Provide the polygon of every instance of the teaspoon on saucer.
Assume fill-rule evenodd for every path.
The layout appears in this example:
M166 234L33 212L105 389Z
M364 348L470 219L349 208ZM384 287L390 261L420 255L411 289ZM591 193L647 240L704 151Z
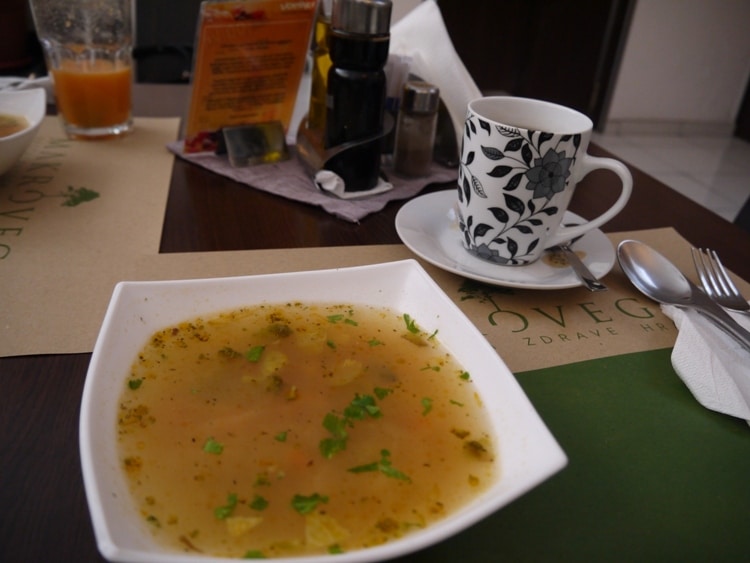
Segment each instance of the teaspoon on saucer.
M574 251L570 248L569 244L561 244L547 249L553 251L561 251L569 264L586 288L592 291L604 291L608 289L606 285L598 280L596 278Z

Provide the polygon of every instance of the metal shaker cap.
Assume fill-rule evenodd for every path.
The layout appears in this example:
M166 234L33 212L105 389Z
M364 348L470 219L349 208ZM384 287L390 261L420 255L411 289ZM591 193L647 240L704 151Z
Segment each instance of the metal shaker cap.
M405 111L428 114L437 111L440 98L439 93L439 89L431 83L420 81L408 81L404 86L402 101L402 106Z
M331 23L332 28L342 32L365 35L389 35L392 4L391 0L334 0Z

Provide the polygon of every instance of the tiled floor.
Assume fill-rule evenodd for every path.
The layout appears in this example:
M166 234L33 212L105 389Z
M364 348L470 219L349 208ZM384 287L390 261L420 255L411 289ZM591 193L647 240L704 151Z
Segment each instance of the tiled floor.
M675 136L608 134L594 133L592 140L615 155L654 177L698 203L730 221L734 221L739 211L750 196L750 143L734 137L706 136Z

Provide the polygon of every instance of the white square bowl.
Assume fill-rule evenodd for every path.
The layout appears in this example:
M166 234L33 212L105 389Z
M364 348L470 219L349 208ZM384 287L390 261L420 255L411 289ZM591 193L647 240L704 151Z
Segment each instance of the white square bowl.
M143 523L130 493L117 453L116 420L118 403L129 369L138 352L156 330L199 316L262 303L283 303L291 300L315 303L347 303L380 306L411 315L428 334L438 330L438 339L469 373L490 417L498 449L499 477L495 484L468 505L421 530L376 547L335 555L335 561L343 563L380 561L416 551L453 535L491 514L565 467L567 458L502 360L472 323L414 259L397 262L342 269L214 279L144 282L121 282L116 286L92 355L83 394L80 421L80 451L85 488L99 550L108 560L159 563L198 563L228 560L178 552L158 543ZM331 556L310 556L276 561L319 563L331 560Z
M0 113L25 117L29 124L25 129L8 136L0 138L0 176L8 171L20 158L29 146L36 135L46 111L46 94L44 89L40 88L12 91L0 91Z

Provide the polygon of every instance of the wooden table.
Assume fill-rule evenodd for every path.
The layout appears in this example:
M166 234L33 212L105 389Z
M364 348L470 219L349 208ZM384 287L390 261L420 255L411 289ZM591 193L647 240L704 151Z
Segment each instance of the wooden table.
M0 508L0 561L15 562L52 561L102 561L97 550L84 494L79 458L78 435L79 406L90 354L0 358ZM332 217L321 210L244 187L186 162L175 160L161 246L162 253L178 252L400 243L393 220L403 201L390 204L386 209L354 225ZM726 265L744 278L750 280L750 235L682 196L634 168L634 193L627 207L604 227L607 232L672 226L693 244L718 249ZM600 188L613 179L595 172L580 186L570 210L587 217L599 214L611 201ZM492 558L467 546L464 560L488 561ZM593 154L607 154L594 146ZM427 560L417 554L414 560Z

